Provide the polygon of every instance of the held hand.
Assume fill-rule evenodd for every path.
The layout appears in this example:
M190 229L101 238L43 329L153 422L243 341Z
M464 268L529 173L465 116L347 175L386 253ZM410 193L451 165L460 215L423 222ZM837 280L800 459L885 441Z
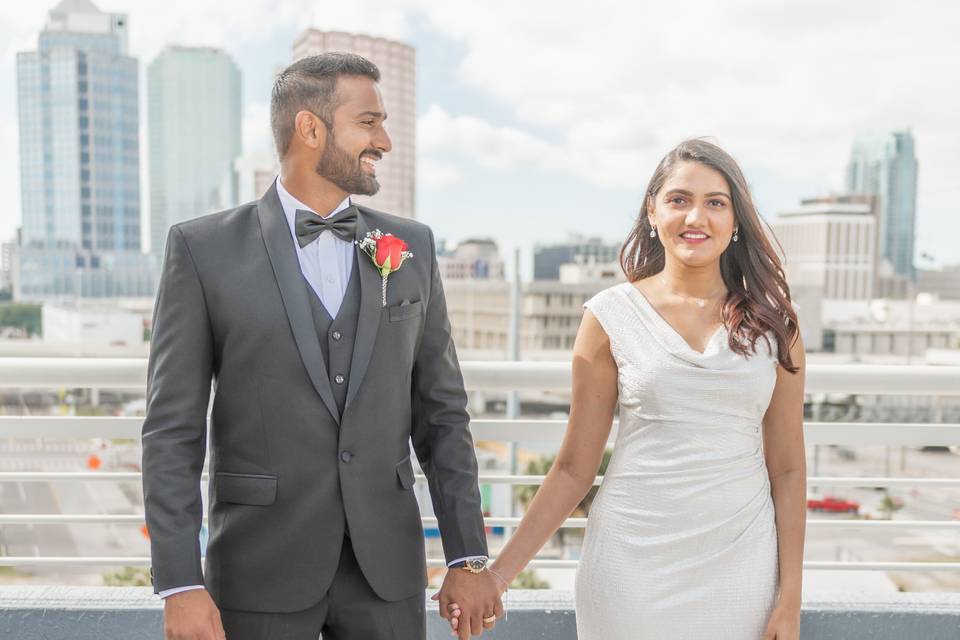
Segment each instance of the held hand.
M164 628L165 640L225 640L226 636L222 624L219 611L206 589L196 589L171 595L164 600Z
M448 620L454 635L456 637L459 623L459 618L461 614L459 604L455 601L449 604L447 608L448 615L441 615ZM495 563L487 569L496 579L498 591L501 597L508 591L509 584L501 573L503 567L497 567ZM488 623L484 621L484 629L491 629L495 627L495 622ZM435 594L431 599L439 600L439 594Z
M455 636L462 640L469 640L471 635L480 636L484 629L493 629L494 622L483 623L483 619L492 616L499 617L504 614L497 581L488 570L475 575L461 569L449 569L447 573L440 591L431 598L439 602L440 616L450 621Z
M798 606L790 606L779 604L774 609L769 620L763 636L763 640L799 640L800 616L800 610Z

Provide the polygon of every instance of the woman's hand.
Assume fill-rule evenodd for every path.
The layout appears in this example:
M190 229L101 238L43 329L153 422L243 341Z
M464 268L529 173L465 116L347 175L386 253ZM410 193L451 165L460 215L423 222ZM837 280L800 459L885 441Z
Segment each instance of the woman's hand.
M457 636L459 629L459 619L462 613L458 602L451 602L447 604L448 616L441 616L447 619L452 631L452 635ZM505 593L508 589L508 584L503 581L499 574L494 573L497 585L498 595L502 598ZM483 622L483 630L489 630L494 628L496 622ZM440 593L432 595L431 599L435 601L440 601Z
M800 607L780 603L774 609L769 620L763 636L763 640L799 640L800 616Z

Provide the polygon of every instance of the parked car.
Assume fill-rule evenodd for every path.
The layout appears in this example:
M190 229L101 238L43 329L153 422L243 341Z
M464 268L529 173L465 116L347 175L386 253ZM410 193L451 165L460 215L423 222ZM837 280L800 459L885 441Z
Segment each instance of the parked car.
M806 507L810 510L819 512L823 511L837 513L849 513L858 514L860 506L859 503L831 496L824 496L826 497L808 499Z

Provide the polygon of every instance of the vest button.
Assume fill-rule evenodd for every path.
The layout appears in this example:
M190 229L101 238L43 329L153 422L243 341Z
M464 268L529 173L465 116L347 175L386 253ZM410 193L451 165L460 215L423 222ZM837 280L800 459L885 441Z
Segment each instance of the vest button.
M348 463L352 460L353 456L354 455L350 452L348 451L345 451L341 452L340 457L341 461Z
M342 375L336 375L335 380L336 384L342 384L345 380L344 376Z
M340 340L342 336L341 332L335 330L332 334L333 339L337 341L339 341Z

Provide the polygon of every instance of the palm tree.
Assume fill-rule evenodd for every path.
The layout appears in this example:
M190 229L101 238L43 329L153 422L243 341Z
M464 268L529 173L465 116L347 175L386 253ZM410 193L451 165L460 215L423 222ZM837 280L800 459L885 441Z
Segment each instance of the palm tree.
M527 475L546 475L555 461L556 455L543 456L528 463L525 471ZM514 497L522 506L525 512L540 486L537 485L519 485L514 487ZM574 510L572 514L575 517L586 517L592 504L596 497L599 486L593 486ZM598 472L601 476L605 474L613 451L607 448L603 454ZM558 540L562 546L564 542L565 529L561 528L557 533Z

